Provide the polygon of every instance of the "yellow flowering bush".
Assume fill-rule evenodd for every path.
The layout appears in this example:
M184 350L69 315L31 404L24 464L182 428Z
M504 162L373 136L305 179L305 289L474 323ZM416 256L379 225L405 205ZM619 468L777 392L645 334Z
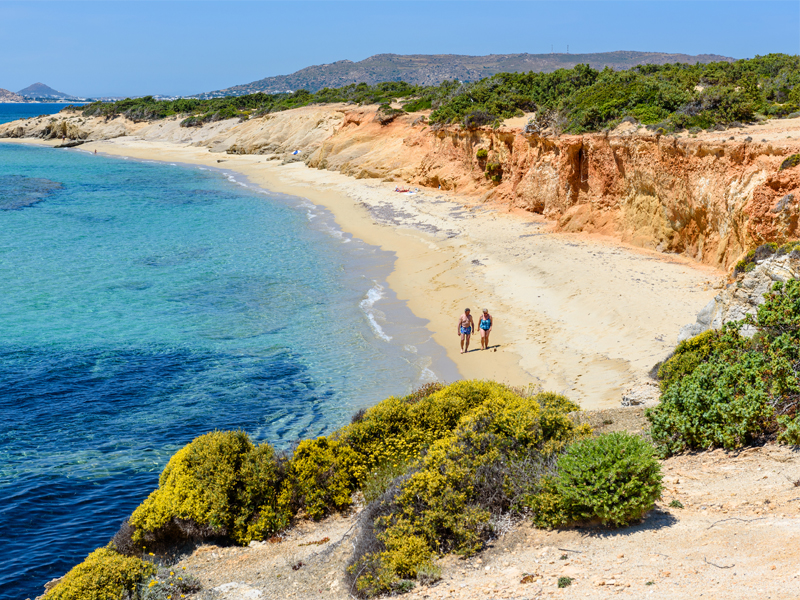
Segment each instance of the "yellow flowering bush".
M127 537L118 533L116 547L127 553L165 549L177 541L226 538L240 544L267 537L284 528L299 514L315 519L350 506L354 492L362 490L369 504L362 518L362 536L348 571L353 587L362 597L406 590L415 577L432 578L437 572L436 557L450 552L468 556L478 552L496 531L496 517L531 505L530 498L544 499L552 463L568 443L589 434L588 426L577 426L568 414L580 408L559 394L530 392L487 381L462 381L447 386L429 385L405 397L391 397L354 417L353 422L330 435L300 442L290 458L279 458L267 443L255 447L244 432L213 432L197 438L173 456L159 478L159 486L130 516Z
M125 592L133 593L142 581L156 572L156 568L153 564L134 557L126 557L109 548L100 548L89 554L85 560L71 569L61 582L44 594L44 600L119 600Z
M222 432L216 431L199 437L176 453L171 459L160 476L159 487L131 514L130 523L135 529L133 542L169 542L172 538L189 537L199 538L228 537L239 543L246 544L251 540L279 530L288 524L289 514L278 502L278 492L282 474L273 449L267 444L255 447L244 432Z
M437 440L451 434L462 416L489 399L512 393L507 387L495 382L483 381L460 381L442 388L427 388L435 391L427 395L413 394L402 398L391 397L369 409L361 420L341 429L335 436L360 455L365 475L377 468L388 463L406 463L416 459L422 449L427 448Z
M280 496L282 505L290 506L296 512L301 509L311 518L319 519L332 510L341 510L351 505L351 496L364 478L365 469L357 454L348 446L340 442L323 437L312 440L304 440L298 445L288 466L286 479Z
M418 415L425 432L446 432L431 444L416 466L379 500L371 522L363 525L361 535L366 538L374 535L376 542L363 544L364 552L355 556L349 568L349 575L360 595L368 597L396 590L405 578L415 577L421 566L430 563L433 556L454 552L468 557L480 550L492 533L492 517L513 508L523 493L538 493L539 477L535 470L527 483L518 481L516 466L531 460L542 462L555 457L568 443L589 433L589 427L576 425L568 415L579 407L562 396L547 393L525 398L499 383L461 381L450 394L451 385L417 404L428 403L428 415ZM446 423L456 419L455 426L446 431Z

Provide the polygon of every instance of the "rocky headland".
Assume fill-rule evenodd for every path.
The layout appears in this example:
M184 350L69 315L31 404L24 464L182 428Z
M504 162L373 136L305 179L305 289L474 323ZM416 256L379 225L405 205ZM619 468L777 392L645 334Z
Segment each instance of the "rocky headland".
M688 324L681 329L678 339L679 342L700 334L711 329L719 330L727 323L740 320L749 315L755 315L758 309L765 301L764 297L776 282L785 282L800 277L800 252L792 250L777 255L767 247L763 247L764 253L750 264L754 267L747 271L735 273L732 282L703 308L698 315L695 323ZM745 328L745 332L753 332L752 328Z
M5 103L12 103L27 102L28 100L18 94L12 92L8 90L0 88L0 102Z

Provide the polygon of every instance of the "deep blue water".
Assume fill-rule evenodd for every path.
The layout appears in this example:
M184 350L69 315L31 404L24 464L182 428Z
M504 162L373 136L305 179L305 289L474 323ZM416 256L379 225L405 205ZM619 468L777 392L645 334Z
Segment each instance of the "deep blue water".
M330 215L305 200L264 193L247 186L232 173L90 155L84 152L7 144L0 142L0 468L0 600L16 600L40 594L44 582L65 572L112 536L121 522L156 485L160 470L176 450L199 434L215 429L244 429L257 441L265 440L286 449L295 439L323 434L343 424L355 410L436 376L451 380L457 373L423 326L387 288L384 279L392 266L393 256L338 232Z
M15 120L43 115L47 115L57 113L67 105L60 103L0 103L0 123L9 122Z

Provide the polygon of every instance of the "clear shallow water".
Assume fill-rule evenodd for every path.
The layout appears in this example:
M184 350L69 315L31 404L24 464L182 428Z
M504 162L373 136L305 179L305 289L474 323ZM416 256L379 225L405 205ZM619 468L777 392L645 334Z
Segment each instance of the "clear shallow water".
M329 214L306 201L259 192L226 172L102 157L78 152L0 143L0 375L0 594L2 600L35 597L46 580L59 576L97 546L105 544L122 521L156 484L161 467L178 448L208 430L243 428L253 437L286 449L296 439L325 433L345 423L354 410L433 378L455 379L455 368L427 335L423 323L397 301L383 280L392 265L392 256L337 231Z

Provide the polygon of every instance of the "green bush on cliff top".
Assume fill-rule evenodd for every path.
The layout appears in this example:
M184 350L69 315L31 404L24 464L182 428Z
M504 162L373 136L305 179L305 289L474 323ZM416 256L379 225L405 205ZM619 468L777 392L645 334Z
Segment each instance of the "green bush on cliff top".
M717 349L719 345L720 332L712 329L679 343L672 355L660 367L657 374L662 391L663 391L693 372L700 364L707 361Z
M739 322L728 323L722 332L705 334L683 344L684 350L663 366L670 374L659 405L647 411L653 439L665 455L689 449L704 449L718 446L733 449L777 433L780 442L797 444L800 439L795 433L800 412L800 280L791 280L785 283L776 282L755 316L749 315ZM670 362L679 360L672 372Z
M781 54L771 54L742 60L704 64L641 65L627 70L604 69L600 72L584 64L547 73L500 73L475 82L446 81L436 86L418 86L400 82L387 82L372 86L362 83L334 89L325 88L313 93L306 90L274 94L259 93L218 98L156 101L151 96L108 103L96 102L80 108L84 115L112 117L122 115L135 120L155 120L177 115L187 116L181 125L190 126L224 118L275 112L317 103L349 103L385 105L403 99L406 112L431 108L430 122L434 124L461 123L467 128L491 125L524 112L556 111L564 117L566 131L576 133L612 127L626 117L632 117L655 130L669 131L730 126L754 120L756 113L772 117L785 117L800 109L800 57ZM797 165L796 155L783 168Z
M654 447L638 436L622 432L616 432L579 441L571 445L557 461L556 474L545 482L543 494L531 498L531 507L535 512L535 522L541 526L557 526L571 522L597 520L607 525L621 526L639 519L651 509L661 493L661 479L660 465L654 455Z

